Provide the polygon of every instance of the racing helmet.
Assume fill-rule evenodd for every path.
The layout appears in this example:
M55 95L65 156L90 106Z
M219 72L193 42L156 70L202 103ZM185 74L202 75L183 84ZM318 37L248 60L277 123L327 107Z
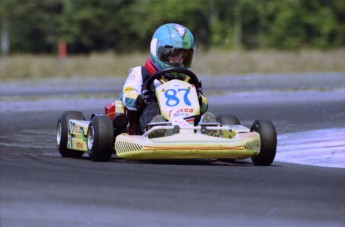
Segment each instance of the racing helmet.
M152 38L150 48L150 57L155 67L159 70L174 67L190 68L192 63L195 47L194 38L191 32L185 27L179 24L173 23L169 23L161 26L156 30Z

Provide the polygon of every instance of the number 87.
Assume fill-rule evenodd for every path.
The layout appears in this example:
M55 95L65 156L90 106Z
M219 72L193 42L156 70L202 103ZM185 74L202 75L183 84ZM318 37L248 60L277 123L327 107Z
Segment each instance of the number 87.
M188 100L188 95L190 92L190 90L188 89L177 89L177 91L173 89L169 89L165 91L165 94L164 94L167 99L166 104L168 106L173 107L179 104L180 102L179 98L175 95L177 95L177 93L184 92L183 98L184 102L187 106L191 106L191 103L189 99Z

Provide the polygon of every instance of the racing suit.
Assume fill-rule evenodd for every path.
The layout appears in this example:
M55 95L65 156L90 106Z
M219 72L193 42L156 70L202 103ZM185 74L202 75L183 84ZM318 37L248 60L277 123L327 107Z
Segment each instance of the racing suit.
M152 63L150 58L148 58L144 66L138 66L130 69L129 74L127 78L123 87L123 91L121 97L122 102L127 109L133 111L141 111L141 115L139 121L141 132L144 132L145 125L152 121L153 117L160 114L159 106L155 101L149 104L143 109L137 109L137 103L138 97L142 91L142 87L145 81L152 75L158 71ZM201 91L198 94L200 106L200 110L201 114L205 113L208 107L208 102L205 96L204 96ZM161 84L158 80L154 80L154 86L157 87Z

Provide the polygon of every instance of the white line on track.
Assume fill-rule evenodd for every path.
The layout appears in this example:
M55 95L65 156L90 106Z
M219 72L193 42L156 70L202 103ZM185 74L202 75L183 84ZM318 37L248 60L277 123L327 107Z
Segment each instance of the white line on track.
M345 168L345 128L334 128L330 129L326 129L284 134L278 136L278 147L275 161L294 163L328 167Z

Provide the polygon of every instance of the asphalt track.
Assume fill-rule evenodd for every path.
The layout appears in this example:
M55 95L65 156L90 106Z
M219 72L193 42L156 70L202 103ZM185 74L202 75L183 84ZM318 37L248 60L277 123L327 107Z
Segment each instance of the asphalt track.
M86 155L81 159L61 158L58 154L55 143L55 123L61 111L76 106L88 116L93 112L99 112L107 99L64 99L65 105L56 107L55 96L51 99L33 99L21 101L2 99L0 115L1 122L0 129L1 198L0 221L1 227L16 226L232 226L345 226L345 169L276 162L270 167L254 167L249 160L234 162L222 162L213 160L150 162L128 162L113 158L109 163L91 162ZM313 89L297 91L258 90L254 92L246 92L227 93L222 96L210 95L210 111L220 113L235 113L244 125L249 126L254 119L270 119L275 123L279 135L317 130L326 130L345 127L345 92L337 86L333 89L328 87L327 90Z

